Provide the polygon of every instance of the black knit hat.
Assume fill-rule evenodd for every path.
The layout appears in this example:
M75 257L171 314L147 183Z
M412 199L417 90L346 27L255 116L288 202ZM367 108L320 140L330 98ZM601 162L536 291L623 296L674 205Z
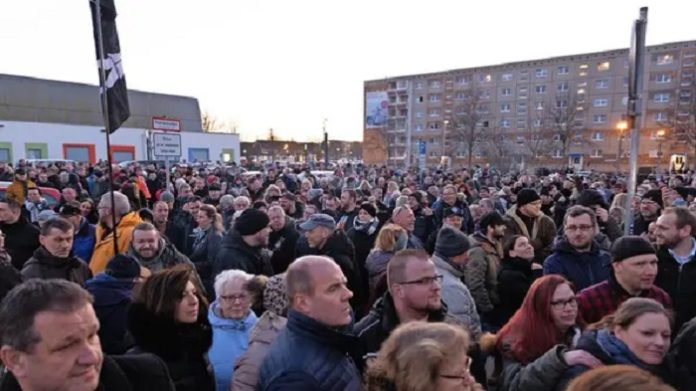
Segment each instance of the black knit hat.
M235 220L234 229L242 236L252 235L267 227L270 221L268 216L263 212L258 209L250 208L243 211L239 217Z
M466 235L459 230L445 225L438 233L435 246L435 253L445 257L452 257L460 255L466 252L470 249L470 244Z
M360 205L360 209L361 209L368 213L370 216L375 217L376 217L377 213L377 211L374 205L368 202L365 202Z
M617 239L613 244L611 248L612 262L619 262L631 257L647 254L656 254L655 250L647 240L639 236L625 236Z
M479 223L482 232L485 233L488 227L493 226L493 227L502 225L506 225L502 215L496 211L492 211L483 215Z
M530 203L531 203L541 199L537 192L533 189L525 188L520 190L517 194L517 206L518 208Z
M647 199L656 203L661 207L659 208L663 208L663 203L662 194L660 190L655 189L647 191L643 196L642 199Z
M137 260L129 255L121 254L117 254L106 265L105 273L115 278L122 279L132 280L140 275L140 266Z
M598 190L594 189L584 189L580 194L575 204L587 207L591 207L595 205L600 205L603 209L608 209L609 206L606 201L604 197Z

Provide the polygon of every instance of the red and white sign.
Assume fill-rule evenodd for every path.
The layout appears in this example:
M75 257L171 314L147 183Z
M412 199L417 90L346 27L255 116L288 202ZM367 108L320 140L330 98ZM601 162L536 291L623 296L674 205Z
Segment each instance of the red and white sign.
M174 119L163 117L152 117L152 129L155 130L167 131L176 132L181 132L181 123L178 119Z

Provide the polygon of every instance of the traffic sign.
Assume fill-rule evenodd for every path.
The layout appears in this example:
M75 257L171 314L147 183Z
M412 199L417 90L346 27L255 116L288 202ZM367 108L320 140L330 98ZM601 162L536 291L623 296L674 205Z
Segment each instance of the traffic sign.
M179 132L181 131L181 122L177 119L168 118L164 117L152 117L152 129L155 130Z
M181 134L161 133L153 133L154 155L158 157L174 157L178 158L182 155L181 150Z
M419 155L421 156L425 156L426 154L426 143L424 140L420 140L419 143Z

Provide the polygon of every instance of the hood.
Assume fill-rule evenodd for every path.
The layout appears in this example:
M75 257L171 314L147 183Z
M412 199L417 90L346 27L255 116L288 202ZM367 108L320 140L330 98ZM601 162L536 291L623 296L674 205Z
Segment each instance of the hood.
M254 312L250 310L248 315L244 319L236 320L226 318L216 315L219 308L219 304L217 300L210 305L208 312L208 319L212 327L224 331L240 331L245 332L250 331L256 322L257 318Z
M368 255L365 262L365 266L370 276L375 276L381 273L386 270L386 266L388 262L394 254L394 252L387 252L377 249L373 249Z
M126 228L133 228L140 223L143 222L138 213L136 212L130 212L128 213L122 217L118 224L118 229L120 230Z
M134 282L132 281L115 278L105 273L100 273L86 282L86 288L94 297L95 307L105 306L111 306L121 304L132 300Z

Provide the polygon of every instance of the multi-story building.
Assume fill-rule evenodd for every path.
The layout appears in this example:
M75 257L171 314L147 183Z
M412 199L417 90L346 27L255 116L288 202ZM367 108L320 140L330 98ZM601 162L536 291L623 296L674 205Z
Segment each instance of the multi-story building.
M629 76L628 49L607 51L424 74L404 76L364 82L365 106L363 156L366 163L415 164L420 160L424 143L427 165L438 164L443 156L448 156L452 165L492 163L503 169L536 166L556 167L569 166L577 168L604 170L626 169L631 141L624 120L627 113ZM694 154L696 131L694 124L696 93L696 41L685 41L647 47L645 62L641 104L639 165L666 168L672 155L683 154L693 163L696 158Z
M324 146L323 142L303 142L276 140L257 140L254 142L241 142L241 149L242 157L247 163L255 162L257 163L275 161L280 162L291 162L324 161ZM344 159L350 161L357 161L362 159L362 143L355 141L349 141L329 140L329 157L331 161L338 161Z

